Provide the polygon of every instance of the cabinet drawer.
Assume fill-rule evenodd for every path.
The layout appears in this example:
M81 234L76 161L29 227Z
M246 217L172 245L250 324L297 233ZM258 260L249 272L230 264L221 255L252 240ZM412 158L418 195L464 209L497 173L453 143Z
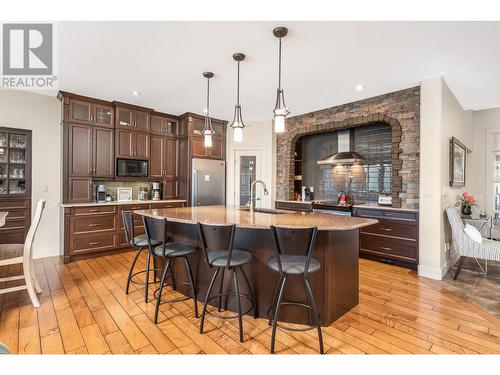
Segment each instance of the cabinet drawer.
M117 245L116 236L113 234L104 233L102 234L94 234L90 236L80 237L75 238L73 242L73 249L72 253L75 254L88 252L92 252L115 248Z
M312 212L313 206L312 208L312 204L308 204L291 202L282 202L276 201L275 204L275 208L278 209L290 210L295 211L308 212Z
M400 221L393 220L389 220L378 217L379 223L362 228L359 232L364 233L373 234L386 236L403 238L413 240L417 240L418 228L416 224L408 221L398 220Z
M360 251L367 253L384 257L399 259L407 261L415 261L417 254L417 246L415 241L406 240L394 238L389 238L368 234L360 234Z
M358 208L354 208L354 215L356 216L372 218L385 218L389 219L398 220L417 221L417 212L404 211L390 210L376 209Z
M2 211L9 211L16 209L26 209L30 208L30 199L10 199L0 200L0 206Z
M75 216L86 215L104 214L108 214L115 213L116 211L116 207L114 206L93 206L89 207L84 207L74 208L74 212Z
M93 232L105 231L110 230L116 230L115 222L116 218L115 215L103 215L99 216L95 215L96 216L83 216L75 217L74 222L74 234Z
M6 222L10 221L11 220L16 220L23 219L28 221L29 223L30 219L30 210L21 208L19 209L14 208L12 209L4 209L3 206L0 210L8 212L8 216L6 218Z
M24 229L28 230L30 225L30 221L26 219L20 218L14 219L10 218L10 212L6 219L5 224L4 226L0 227L0 233L4 232L8 230L17 229Z

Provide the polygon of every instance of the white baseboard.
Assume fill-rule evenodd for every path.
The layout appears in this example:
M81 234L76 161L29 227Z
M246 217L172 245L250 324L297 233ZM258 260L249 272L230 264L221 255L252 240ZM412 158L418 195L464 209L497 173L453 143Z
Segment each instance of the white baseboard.
M448 263L445 263L441 268L425 266L423 265L418 265L418 275L422 277L425 277L436 280L442 280L444 276L447 272L449 268Z
M35 248L37 249L33 249L33 258L36 259L48 257L50 257L62 255L62 250L61 252L59 248Z

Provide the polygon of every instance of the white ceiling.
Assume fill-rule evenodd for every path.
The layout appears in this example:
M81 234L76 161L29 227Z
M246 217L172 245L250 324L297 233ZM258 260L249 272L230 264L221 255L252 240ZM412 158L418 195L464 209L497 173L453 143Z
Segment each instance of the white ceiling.
M421 80L442 75L465 109L482 109L500 106L500 22L225 22L63 22L58 24L57 44L59 89L99 98L128 102L153 108L159 111L178 114L188 111L201 113L205 105L205 82L201 72L210 70L216 73L211 85L211 112L214 117L232 119L235 101L236 64L232 59L233 52L243 52L248 56L241 66L241 101L245 121L271 119L277 83L277 40L272 33L273 26L282 25L289 27L289 34L283 41L283 85L288 108L296 115L418 85ZM353 88L360 83L366 88L359 92ZM131 90L140 90L138 98L131 95Z

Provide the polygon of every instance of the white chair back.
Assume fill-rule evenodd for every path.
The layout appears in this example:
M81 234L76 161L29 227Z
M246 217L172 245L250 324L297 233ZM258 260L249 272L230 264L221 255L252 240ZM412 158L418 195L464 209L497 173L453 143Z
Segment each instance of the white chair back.
M29 230L25 241L24 246L23 256L25 261L28 259L32 259L32 247L35 236L41 219L42 213L45 207L46 202L44 199L40 199L37 204L36 211Z

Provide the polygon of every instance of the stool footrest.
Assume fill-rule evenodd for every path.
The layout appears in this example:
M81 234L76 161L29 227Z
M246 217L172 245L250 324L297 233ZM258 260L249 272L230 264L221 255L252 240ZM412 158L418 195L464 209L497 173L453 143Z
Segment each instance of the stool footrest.
M174 299L160 299L160 303L172 303L185 301L193 298L191 297L193 296L184 296L186 297L182 297ZM189 286L190 288L191 284L189 282L181 281L176 281L175 284L178 285L180 284ZM154 292L153 294L154 298L158 298L158 294L160 287L158 287ZM170 283L164 283L163 287L167 286L171 286L175 283L171 282L168 282ZM198 294L198 288L196 288L196 294Z
M146 270L142 270L136 272L131 275L130 282L137 285L145 285L145 281L140 281L134 280L134 276L135 277L143 273L146 273ZM161 272L161 270L159 269L150 269L150 273L151 271L154 276L154 271ZM154 283L158 283L160 281L156 281L155 279Z
M212 317L223 320L235 319L239 317L238 314L229 316L223 316L218 313L214 312L207 311L206 314ZM240 293L239 295L241 299L242 298L247 299L251 303L250 307L247 311L243 312L242 311L242 316L247 314L254 309L254 304L252 300L252 297L248 295ZM230 293L226 293L218 294L209 298L208 302L216 298L221 298L227 296L236 296L236 292L228 292Z
M277 323L276 322L276 327L283 330L300 332L307 331L314 329L318 328L314 325L307 326L303 328L298 328L282 326ZM306 304L300 302L288 301L283 301L279 304L281 305L292 305L301 307L306 309L312 311L312 307ZM271 305L267 311L267 315L271 326L274 321L272 314L275 308L275 305Z

